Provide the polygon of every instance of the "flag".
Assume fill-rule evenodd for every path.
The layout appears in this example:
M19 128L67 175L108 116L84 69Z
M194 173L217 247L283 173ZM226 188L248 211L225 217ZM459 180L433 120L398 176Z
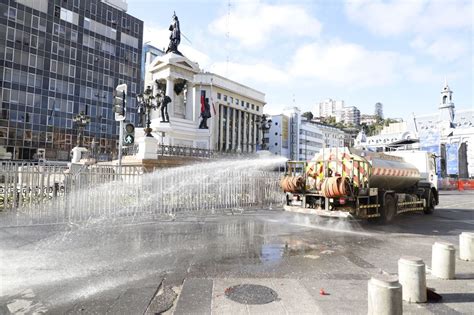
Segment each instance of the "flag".
M201 90L201 114L205 112L205 100L206 92L205 90Z

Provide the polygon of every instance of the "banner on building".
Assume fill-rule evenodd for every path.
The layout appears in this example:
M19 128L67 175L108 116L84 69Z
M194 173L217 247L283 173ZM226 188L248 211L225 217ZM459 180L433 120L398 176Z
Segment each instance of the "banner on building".
M420 146L420 150L430 152L434 154L438 157L441 157L441 138L439 130L428 129L427 131L426 129L419 132ZM437 157L437 175L441 177L441 159Z
M458 156L459 158L458 151L458 144L456 143L449 143L451 144L446 144L446 164L447 174L450 175L458 175L459 170L458 169L459 161Z

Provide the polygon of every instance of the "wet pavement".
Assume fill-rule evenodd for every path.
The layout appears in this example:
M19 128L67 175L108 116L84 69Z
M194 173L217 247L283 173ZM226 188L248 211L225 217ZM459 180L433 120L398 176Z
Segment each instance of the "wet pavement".
M436 241L442 240L454 243L458 250L458 237L461 231L474 231L474 193L445 192L439 207L431 217L420 213L402 215L392 225L376 226L365 223L318 218L308 215L266 210L248 212L243 214L180 218L172 222L133 222L123 223L97 222L91 225L51 225L9 228L0 228L0 314L27 314L37 312L56 314L96 313L123 314L151 314L165 311L177 314L257 314L264 313L287 314L317 313L332 314L367 314L367 281L374 273L397 273L397 260L402 256L410 255L422 258L427 265L431 266L431 245ZM474 308L474 262L456 261L456 280L437 280L428 275L428 286L443 296L443 303L429 304L404 304L405 313L471 313ZM272 289L279 296L275 301L264 304L237 303L225 296L231 287L245 284L258 285Z

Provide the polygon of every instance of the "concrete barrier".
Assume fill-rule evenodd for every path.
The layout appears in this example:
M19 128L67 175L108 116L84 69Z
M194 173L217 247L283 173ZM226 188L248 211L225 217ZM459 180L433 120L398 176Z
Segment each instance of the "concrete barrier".
M454 279L455 275L455 249L453 244L445 242L435 242L432 247L432 275L439 278L444 279Z
M408 256L404 256L399 259L398 263L398 267L399 281L402 286L402 297L404 301L410 302L423 303L427 301L426 280L426 271L424 262L421 258Z
M371 278L368 283L368 315L401 315L403 312L402 291L402 287L399 282L397 276L386 275L380 274L382 275L377 275Z
M462 232L460 235L459 242L460 259L463 260L470 261L474 261L474 233L470 232Z

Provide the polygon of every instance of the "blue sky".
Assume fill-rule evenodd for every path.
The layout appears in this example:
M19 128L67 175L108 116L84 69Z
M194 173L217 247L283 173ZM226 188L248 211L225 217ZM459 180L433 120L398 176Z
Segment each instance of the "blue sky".
M375 102L383 102L385 116L409 118L412 112L419 115L431 113L436 110L445 76L453 92L456 108L472 108L474 103L473 62L473 5L471 0L398 0L390 1L366 0L334 1L330 0L262 1L243 0L235 1L192 0L184 1L128 0L129 13L143 20L145 24L144 40L160 48L167 47L169 34L168 28L174 10L180 19L181 31L190 41L182 38L180 49L185 56L198 63L202 69L219 74L266 93L265 112L277 114L285 107L295 104L304 111L313 110L319 101L329 98L345 100L346 105L355 105L364 113L373 114Z

